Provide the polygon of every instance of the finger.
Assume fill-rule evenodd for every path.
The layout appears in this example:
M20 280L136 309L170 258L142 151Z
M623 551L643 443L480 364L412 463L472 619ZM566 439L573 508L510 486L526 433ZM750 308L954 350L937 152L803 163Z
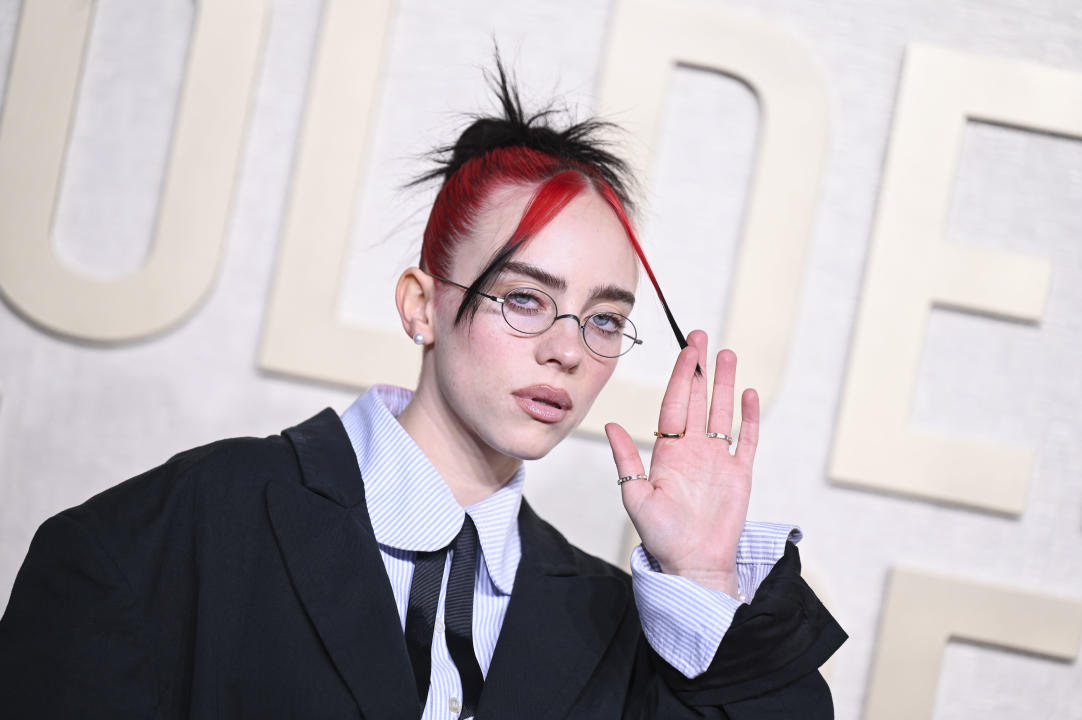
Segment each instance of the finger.
M615 423L607 423L605 427L605 432L610 445L619 478L646 473L635 442L623 427ZM635 479L626 481L620 485L623 503L629 514L653 491L653 487L648 479Z
M662 400L657 431L665 433L679 433L685 431L688 417L688 410L692 381L698 357L698 350L690 345L679 354Z
M735 456L750 465L753 461L758 442L759 428L759 402L757 392L750 387L742 393L742 418Z
M689 397L689 405L687 415L686 432L700 434L706 431L708 398L707 394L706 363L706 356L708 340L706 333L700 330L695 330L690 333L687 338L689 345L693 346L697 352L696 361L702 372L693 372Z
M734 391L737 356L732 350L726 349L719 352L717 356L711 401L708 431L718 433L731 434L732 430L734 397Z
M693 345L689 345L676 356L676 363L661 401L661 412L658 417L658 432L669 433L684 432L687 425L687 407L691 392L691 376L695 374L698 352Z

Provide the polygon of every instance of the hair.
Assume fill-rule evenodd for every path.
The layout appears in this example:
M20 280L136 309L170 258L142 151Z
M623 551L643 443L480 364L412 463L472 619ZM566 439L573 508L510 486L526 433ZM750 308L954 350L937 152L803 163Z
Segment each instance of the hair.
M611 123L593 118L557 130L549 123L558 114L551 107L529 115L524 112L518 91L509 80L497 52L495 75L485 73L503 112L501 116L476 116L453 144L436 148L430 156L436 166L408 183L412 186L435 180L442 180L423 235L420 266L426 272L447 276L457 245L468 237L479 214L485 209L496 191L510 187L533 187L533 192L513 233L468 288L454 321L472 320L481 300L515 252L562 211L578 195L589 188L609 204L623 228L653 286L681 349L688 344L672 313L630 221L632 177L628 163L610 151L601 133L616 127Z

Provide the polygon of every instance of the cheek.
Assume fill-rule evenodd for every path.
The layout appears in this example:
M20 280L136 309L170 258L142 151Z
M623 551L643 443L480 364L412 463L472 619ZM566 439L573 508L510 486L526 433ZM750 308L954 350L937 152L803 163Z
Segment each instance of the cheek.
M520 359L516 353L517 347L511 343L515 338L498 328L479 312L471 324L467 318L456 326L451 326L441 338L436 360L444 383L456 394L464 393L471 404L483 399L489 390L513 374Z
M611 377L616 367L615 361L608 362L594 362L592 366L586 368L584 390L589 395L590 405Z

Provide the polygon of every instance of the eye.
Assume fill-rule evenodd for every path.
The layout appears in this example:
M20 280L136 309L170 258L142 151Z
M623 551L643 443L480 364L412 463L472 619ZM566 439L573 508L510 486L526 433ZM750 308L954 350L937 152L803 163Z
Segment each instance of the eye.
M597 331L603 334L609 334L614 335L622 333L627 323L627 318L617 313L603 312L593 314L589 317L588 322L589 329Z
M526 288L517 288L506 294L504 304L505 310L521 315L543 315L549 313L553 304L551 299L543 292Z

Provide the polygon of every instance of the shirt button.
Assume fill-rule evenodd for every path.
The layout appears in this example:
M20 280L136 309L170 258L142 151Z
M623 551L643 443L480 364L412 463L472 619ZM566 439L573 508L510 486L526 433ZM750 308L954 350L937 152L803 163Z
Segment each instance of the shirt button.
M435 632L442 635L445 631L445 626L441 619L435 623Z
M460 700L456 697L451 696L449 699L448 705L450 712L458 714L462 708Z

